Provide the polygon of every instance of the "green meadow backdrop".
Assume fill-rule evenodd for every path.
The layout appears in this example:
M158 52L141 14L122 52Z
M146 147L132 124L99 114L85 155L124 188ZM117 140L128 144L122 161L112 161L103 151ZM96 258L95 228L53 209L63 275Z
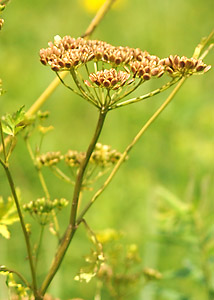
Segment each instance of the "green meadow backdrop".
M174 200L184 204L197 203L204 227L209 226L214 240L214 228L211 221L206 225L207 220L212 220L214 205L214 186L213 182L214 170L214 123L213 70L202 76L194 76L187 80L171 104L151 127L133 150L113 181L86 216L87 221L95 232L113 228L123 233L121 244L138 244L143 266L159 270L164 277L161 281L140 287L134 297L123 299L150 300L209 300L206 283L199 278L203 277L200 248L197 243L197 233L186 215L182 215L179 209L173 206ZM88 10L83 1L73 0L39 0L35 1L23 0L17 1L11 0L3 14L5 24L0 33L0 75L5 93L0 99L0 114L12 113L24 105L26 111L56 75L39 62L39 49L47 47L47 43L56 35L78 37L84 32L95 13ZM207 36L213 28L213 18L214 4L213 0L127 0L121 2L109 12L93 34L92 38L106 41L114 45L138 47L162 58L172 54L192 56L194 49L203 36ZM95 127L97 116L96 109L61 85L60 85L41 109L51 111L47 124L54 125L54 130L47 135L42 148L43 152L60 150L64 154L68 149L85 150ZM104 129L99 141L109 145L121 152L152 114L160 105L170 92L169 90L148 100L113 111L108 115ZM48 292L63 300L79 297L89 300L94 299L95 280L88 284L74 281L74 277L84 263L84 256L90 252L91 245L82 226L73 241L60 270ZM11 159L11 165L16 184L21 190L23 203L43 196L41 186L21 135ZM19 270L29 279L29 271L24 241L19 223L10 226L11 240L6 240L0 235L0 264ZM48 269L56 247L56 240L46 230L39 267L41 280ZM72 196L72 188L54 177L49 170L44 170L52 198L63 196L69 200ZM2 168L0 169L0 194L5 198L11 194ZM0 300L9 300L4 277L0 276ZM155 88L158 84L154 79L141 87L142 93ZM69 208L58 215L62 228L69 216ZM32 220L33 242L38 236L38 228ZM205 62L213 65L214 55L213 51L206 57ZM211 265L214 259L213 245L207 259ZM31 139L33 147L38 143L38 135ZM106 292L101 300L111 300ZM85 198L90 197L92 191L86 191ZM214 287L212 274L210 284ZM32 221L26 216L28 222Z

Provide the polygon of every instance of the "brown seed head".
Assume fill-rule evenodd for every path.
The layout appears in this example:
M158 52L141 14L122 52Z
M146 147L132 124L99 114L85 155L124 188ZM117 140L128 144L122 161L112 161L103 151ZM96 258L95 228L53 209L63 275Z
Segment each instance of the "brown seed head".
M58 151L56 152L48 152L37 157L37 162L38 166L51 166L57 164L62 158L62 156L60 152Z
M84 152L80 152L73 150L69 150L65 156L65 160L66 164L70 166L71 167L79 167L81 163L85 157L85 153Z
M141 61L136 60L129 63L132 73L133 71L134 77L138 77L143 79L144 80L149 80L152 76L154 77L155 76L159 77L163 75L164 69L164 68L158 57L153 55L149 55L147 52L142 58Z
M130 75L126 72L122 71L118 71L118 72L113 68L109 69L111 70L107 70L107 69L99 71L95 73L90 74L89 79L98 86L104 87L110 89L116 89L124 85L127 81Z
M195 73L202 72L207 72L211 67L212 66L207 66L202 60L198 60L194 58L188 58L185 56L180 57L177 55L174 56L170 55L170 56L166 58L161 62L165 67L166 72L171 76L173 77L182 76L186 76L191 75Z

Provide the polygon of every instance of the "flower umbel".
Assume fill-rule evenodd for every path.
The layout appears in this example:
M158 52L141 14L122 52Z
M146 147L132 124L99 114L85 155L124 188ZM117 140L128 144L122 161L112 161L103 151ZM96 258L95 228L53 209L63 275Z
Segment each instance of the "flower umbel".
M154 92L151 92L148 97L140 96L143 99L150 97L168 88L183 77L207 72L212 67L206 65L202 60L193 58L188 58L184 56L172 55L166 58L162 59L138 48L134 48L118 46L114 46L103 41L97 40L86 40L80 37L76 39L69 36L62 37L56 36L53 43L49 41L49 47L45 49L40 49L40 60L42 64L50 66L52 70L56 72L63 84L71 90L94 105L98 108L104 110L110 110L114 108L123 106L123 99L130 94L146 81L154 78L158 78L165 74L170 75L172 80ZM64 83L60 76L61 71L70 71L73 80L73 84L76 85L77 91L71 86ZM137 101L133 99L125 101L126 105Z

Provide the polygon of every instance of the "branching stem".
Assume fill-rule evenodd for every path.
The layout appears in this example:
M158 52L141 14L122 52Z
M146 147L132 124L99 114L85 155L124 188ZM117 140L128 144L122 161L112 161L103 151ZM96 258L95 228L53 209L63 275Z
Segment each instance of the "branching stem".
M99 197L109 184L118 170L121 165L125 160L128 154L137 142L149 127L157 118L172 100L185 81L186 79L185 77L180 80L180 81L165 101L159 108L145 124L127 147L120 158L115 166L107 179L104 183L102 187L97 191L89 202L82 211L79 216L76 223L78 225L81 223L82 219L86 213L98 197Z
M146 99L156 95L162 92L167 89L173 85L181 79L181 77L178 77L174 78L169 82L163 85L162 87L155 90L139 97L134 98L130 99L127 100L120 103L111 105L109 109L113 109L117 108L130 104L138 102Z
M77 228L76 223L76 218L78 206L79 199L82 185L84 174L90 158L102 130L105 119L107 112L106 110L100 110L99 118L97 124L93 137L86 152L85 158L80 166L77 176L76 182L75 184L73 197L71 211L69 224L67 228L63 238L59 246L53 262L51 267L42 285L40 292L43 296L51 282L60 266L63 259L71 241L74 235Z

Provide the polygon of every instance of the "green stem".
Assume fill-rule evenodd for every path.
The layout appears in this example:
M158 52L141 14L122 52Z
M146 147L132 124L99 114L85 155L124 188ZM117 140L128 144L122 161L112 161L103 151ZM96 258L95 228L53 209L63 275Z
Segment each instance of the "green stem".
M177 77L175 78L174 78L169 82L165 84L160 88L157 89L142 96L130 99L127 100L117 104L112 105L109 107L109 111L111 109L119 108L119 107L134 103L144 100L160 93L167 89L173 85L181 79L181 77Z
M95 99L90 97L86 91L84 89L80 83L77 77L77 75L76 70L72 68L70 71L71 74L76 85L82 94L84 99L85 99L90 103L94 105L98 108L98 104L97 106L96 101Z
M50 195L48 189L43 175L41 171L42 170L37 167L36 168L40 182L42 186L44 192L47 199L50 199ZM25 140L27 148L28 151L31 158L34 163L35 161L35 157L34 155L28 139L27 137Z
M25 285L25 286L30 288L30 285L26 279L18 272L14 270L10 269L8 269L8 268L4 266L5 267L0 266L0 271L12 273L17 275Z
M81 36L85 38L91 35L96 28L97 26L104 17L108 11L110 9L112 5L116 0L106 0L104 4L101 7L94 18L89 26L86 31L84 35Z
M37 269L39 257L41 246L44 233L44 227L45 229L44 225L41 225L40 235L39 236L39 240L36 253L35 264L35 270Z
M33 259L31 247L28 233L27 232L24 220L19 203L19 201L16 192L14 183L9 169L8 164L4 163L1 159L0 162L4 168L10 187L14 200L16 205L17 211L22 229L24 236L27 250L30 267L31 271L32 281L32 286L34 293L35 297L37 294L37 286L36 279L35 268L33 263Z
M3 151L4 159L5 163L7 160L6 147L5 148L4 138L2 124L1 119L0 121L0 131L2 143Z
M37 169L39 179L42 186L44 192L47 199L50 199L50 195L48 189L43 175L40 169Z
M76 183L74 189L73 199L72 204L71 210L70 221L63 238L59 246L53 262L51 267L41 287L40 292L43 296L59 268L71 241L75 233L77 228L76 223L76 218L79 198L81 190L83 179L84 174L90 158L99 137L103 127L104 122L107 112L106 110L101 110L99 116L95 132L89 145L85 158L80 166L77 176Z
M90 158L92 153L94 149L101 132L107 112L101 110L100 112L98 121L96 129L93 137L86 153L86 154L85 158L80 166L77 176L76 183L74 189L74 190L71 213L70 218L70 223L73 227L75 226L77 209L78 204L78 200L82 185L83 177Z
M60 244L58 248L51 267L46 277L43 282L40 290L40 294L43 295L44 295L51 282L53 279L61 264L66 252L76 230L76 228L72 228L72 227L73 226L69 225Z
M125 160L128 154L137 142L149 127L157 118L170 102L171 102L175 95L183 84L185 82L186 78L185 77L180 80L180 81L165 101L159 108L145 124L127 147L120 158L107 179L104 183L102 187L96 192L90 201L85 207L80 214L76 222L76 225L79 225L81 223L82 219L86 213L95 201L101 194L104 191L111 181L121 165Z
M57 177L70 184L74 184L75 182L70 179L70 177L69 177L60 169L54 165L52 166L51 167L52 172L57 176Z
M130 94L134 92L143 82L141 78L138 83L134 86L129 89L127 90L129 91L127 91L119 97L115 99L112 103L113 104L114 104L122 99L126 97Z
M56 72L56 74L59 79L64 86L79 96L85 99L85 97L81 94L79 93L75 90L65 83L65 82L60 76L58 72Z

